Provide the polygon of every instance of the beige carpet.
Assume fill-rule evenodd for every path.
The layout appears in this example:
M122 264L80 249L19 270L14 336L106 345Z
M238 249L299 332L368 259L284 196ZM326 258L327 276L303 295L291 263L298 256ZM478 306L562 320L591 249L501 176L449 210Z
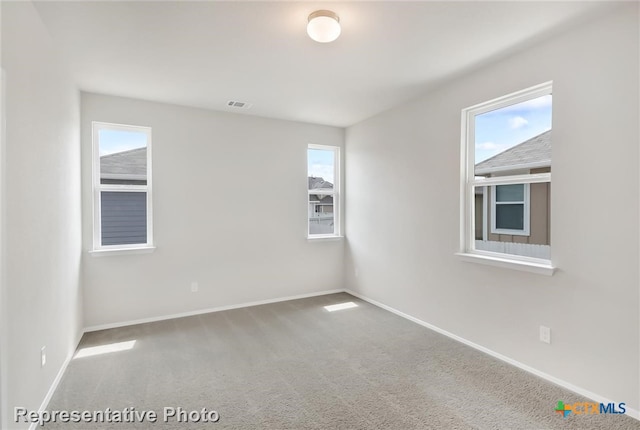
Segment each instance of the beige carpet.
M158 414L158 423L50 423L44 428L105 429L529 429L640 429L640 422L621 415L561 416L553 411L559 399L567 403L587 400L482 353L346 294L336 294L89 333L84 336L79 349L136 339L133 349L72 360L49 406L49 410L121 410L133 407L138 411L155 410ZM174 418L162 423L164 407L182 408L186 411L216 410L221 417L217 423L178 423ZM325 311L324 306L349 301L357 303L358 307L334 312Z

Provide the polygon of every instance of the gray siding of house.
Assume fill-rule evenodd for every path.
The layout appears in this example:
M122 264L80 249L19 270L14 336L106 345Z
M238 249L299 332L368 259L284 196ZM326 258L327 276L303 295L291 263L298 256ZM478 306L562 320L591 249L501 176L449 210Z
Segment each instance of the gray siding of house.
M489 211L486 227L489 241L509 242L524 243L542 245L550 245L550 183L534 183L530 185L530 236L499 234L491 233L491 214ZM478 202L478 196L476 196L476 226L482 225L482 195ZM482 239L482 227L480 231L476 231L476 239ZM491 202L491 188L487 192L487 197Z
M103 246L114 245L137 244L143 244L147 242L147 213L146 192L110 192L105 191L101 193L101 238Z

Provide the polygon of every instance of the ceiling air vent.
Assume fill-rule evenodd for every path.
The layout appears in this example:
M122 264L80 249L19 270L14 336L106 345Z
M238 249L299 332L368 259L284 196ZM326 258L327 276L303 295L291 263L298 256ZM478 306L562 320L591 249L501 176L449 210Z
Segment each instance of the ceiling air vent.
M227 106L230 107L240 109L249 109L252 105L249 103L237 101L234 101L232 100L227 102Z

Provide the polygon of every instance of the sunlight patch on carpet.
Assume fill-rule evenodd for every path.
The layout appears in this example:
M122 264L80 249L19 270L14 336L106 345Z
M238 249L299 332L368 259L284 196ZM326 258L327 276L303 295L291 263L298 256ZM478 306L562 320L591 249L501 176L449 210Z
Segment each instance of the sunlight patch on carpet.
M129 350L133 348L137 340L128 341L108 344L93 347L89 347L81 349L75 354L74 359L87 357L109 353L117 352L122 351Z
M331 312L358 307L357 303L351 302L346 302L342 303L333 305L325 306L324 307L327 311Z

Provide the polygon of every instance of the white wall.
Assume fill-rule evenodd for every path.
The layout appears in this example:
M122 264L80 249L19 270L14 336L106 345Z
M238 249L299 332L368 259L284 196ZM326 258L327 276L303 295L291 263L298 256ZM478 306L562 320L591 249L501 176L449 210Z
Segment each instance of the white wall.
M3 373L1 377L6 395L3 403L9 408L2 413L2 428L25 428L12 423L14 406L22 406L32 410L38 409L64 363L76 347L82 328L80 274L81 246L80 133L79 92L61 64L52 46L51 41L31 2L2 2L2 66L6 72L6 169L3 179L6 183L5 207L7 228L3 237L6 250L3 324L9 322L3 333ZM43 345L47 347L47 364L43 369L40 365L40 349Z
M0 58L0 428L6 426L5 413L4 411L8 411L8 394L6 382L2 375L7 373L6 363L8 350L7 327L8 323L7 314L6 297L7 293L5 288L6 282L5 262L6 258L4 234L6 221L5 208L5 157L6 140L5 127L5 109L6 94L5 77ZM2 21L2 4L0 1L0 25ZM2 45L2 33L0 30L0 53Z
M308 143L343 146L344 129L202 110L100 95L82 93L83 192L85 324L90 327L257 301L343 288L343 241L310 242L306 238L307 206L306 151ZM154 234L157 250L150 254L91 257L87 252L92 248L91 169L91 121L99 121L152 127ZM198 281L200 290L197 294L190 291L191 281Z
M346 129L347 276L350 289L553 376L639 410L639 215L638 86L639 66L638 4L628 3L615 11L582 25L446 85L412 103L391 110ZM454 257L459 241L460 109L549 80L554 80L552 216L552 259L559 271L551 277L463 262ZM552 327L552 345L538 341L538 325Z

